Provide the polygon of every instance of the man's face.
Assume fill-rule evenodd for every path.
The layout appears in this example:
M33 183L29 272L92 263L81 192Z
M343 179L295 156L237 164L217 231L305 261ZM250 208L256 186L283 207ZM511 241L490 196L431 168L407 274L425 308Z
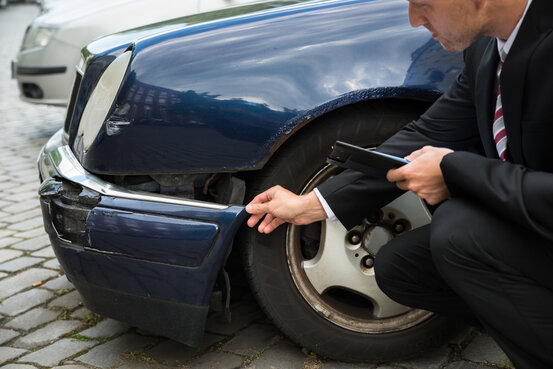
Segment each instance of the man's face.
M483 24L479 10L477 0L409 0L409 18L410 22L413 27L424 26L431 32L433 37L440 42L444 49L453 52L457 52L465 49L477 38L483 34Z

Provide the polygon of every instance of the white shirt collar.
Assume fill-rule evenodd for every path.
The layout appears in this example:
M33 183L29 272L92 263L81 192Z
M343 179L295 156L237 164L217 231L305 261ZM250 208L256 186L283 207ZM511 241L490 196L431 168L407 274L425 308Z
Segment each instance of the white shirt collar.
M507 40L503 41L497 38L497 45L500 56L503 55L502 59L504 60L509 52L519 31L521 25L524 19L532 0L528 0L523 14L513 31Z

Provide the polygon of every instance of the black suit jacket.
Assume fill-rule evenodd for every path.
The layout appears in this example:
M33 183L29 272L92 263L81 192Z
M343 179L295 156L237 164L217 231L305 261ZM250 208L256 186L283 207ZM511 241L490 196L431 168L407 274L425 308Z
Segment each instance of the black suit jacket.
M492 135L492 125L496 96L496 72L499 61L496 39L487 37L479 39L464 52L465 67L449 90L428 109L420 119L409 124L379 147L381 151L400 156L404 156L426 145L451 148L457 152L445 156L441 165L445 180L452 196L472 199L486 208L552 240L553 234L553 0L533 0L504 64L500 79L505 124L507 133L509 162L499 161ZM348 228L357 224L373 210L384 205L400 193L394 186L382 180L383 174L374 173L380 180L352 171L346 171L317 187L341 222ZM480 143L486 156L465 151Z

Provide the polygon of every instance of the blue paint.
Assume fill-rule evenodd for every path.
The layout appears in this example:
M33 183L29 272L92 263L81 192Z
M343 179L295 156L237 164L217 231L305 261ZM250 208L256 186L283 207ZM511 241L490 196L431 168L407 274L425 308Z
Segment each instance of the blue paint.
M87 219L84 245L73 244L60 238L53 227L48 198L40 198L46 227L58 259L64 270L73 279L89 285L139 297L190 304L207 307L215 281L235 234L248 215L242 207L236 206L221 210L215 210L185 206L124 199L103 198Z
M130 121L130 125L122 127L119 134L108 136L103 129L83 159L83 165L92 172L110 174L213 172L259 169L268 159L277 145L287 138L296 127L307 124L318 116L351 103L380 98L409 98L431 102L444 90L460 71L462 56L445 53L425 29L413 29L408 25L407 4L404 0L356 0L344 1L314 2L174 29L135 42L132 62L127 76L108 119ZM115 48L125 46L114 41L111 49L107 39L100 44L113 54ZM100 53L91 59L93 65L105 57L96 46L89 49ZM73 125L79 120L76 113Z
M88 217L85 238L85 247L95 250L113 253L117 255L158 262L188 266L197 266L201 264L212 247L219 228L217 224L196 221L163 215L157 215L97 207L92 210Z

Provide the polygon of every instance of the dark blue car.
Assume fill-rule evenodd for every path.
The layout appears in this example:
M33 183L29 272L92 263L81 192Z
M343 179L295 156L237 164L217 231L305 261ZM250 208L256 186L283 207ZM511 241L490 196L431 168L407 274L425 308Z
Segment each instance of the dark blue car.
M201 343L206 317L213 310L230 319L231 286L244 274L259 304L278 327L295 342L323 356L346 361L381 361L411 356L442 342L452 331L452 325L443 317L397 304L385 296L376 285L372 265L380 247L390 239L428 222L431 216L422 202L409 192L347 231L340 223L326 222L305 226L284 226L267 236L244 227L244 206L255 194L277 183L299 194L310 190L339 171L325 161L336 139L373 148L425 110L453 80L461 68L462 56L445 53L426 30L409 27L406 0L359 0L297 1L264 1L193 16L112 35L96 41L84 49L64 127L51 138L40 154L41 198L45 226L62 267L91 310L193 346Z

